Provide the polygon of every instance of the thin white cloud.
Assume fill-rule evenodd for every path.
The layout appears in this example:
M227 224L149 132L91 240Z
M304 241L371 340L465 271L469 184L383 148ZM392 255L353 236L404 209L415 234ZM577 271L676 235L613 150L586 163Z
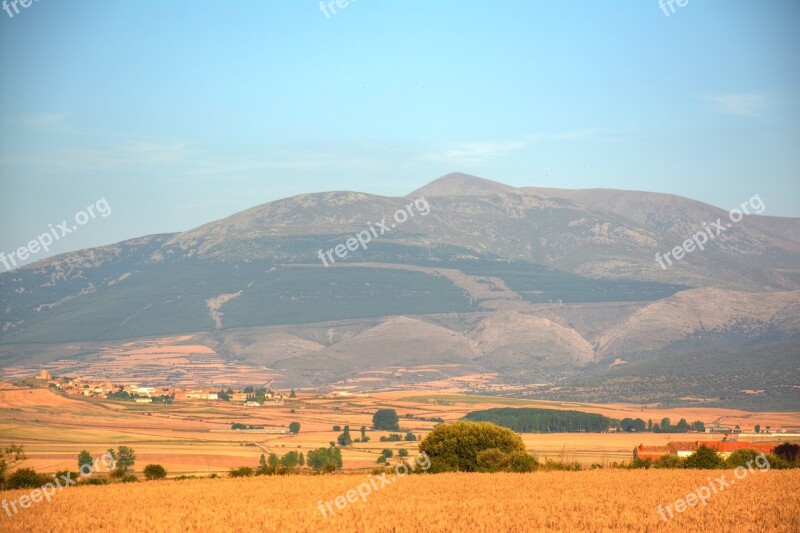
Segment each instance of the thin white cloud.
M762 110L765 104L766 100L763 95L755 94L725 94L712 96L702 98L711 104L712 108L721 113L739 116L755 116Z
M553 142L572 141L591 136L591 132L587 130L576 131L548 134L531 134L520 140L506 141L482 141L458 143L443 147L439 152L428 155L427 159L450 164L475 164L482 163L490 159L504 156L514 151L523 149L534 143L543 142Z
M524 148L528 144L524 141L509 141L507 142L468 142L455 144L445 148L439 153L429 155L428 158L441 162L448 163L475 164L483 162L489 159L505 155L510 152Z
M593 136L593 132L590 130L577 130L575 131L570 131L557 133L545 134L538 133L527 136L525 140L532 142L551 142L574 141Z
M64 130L67 125L68 114L64 113L44 113L24 116L17 118L15 122L19 126L27 129L52 132L60 132Z
M144 166L161 165L172 165L181 163L187 160L192 153L184 143L162 143L144 142L142 143L132 143L104 148L78 149L67 149L58 151L53 157L53 161L59 168L71 170L110 170L120 168L139 168Z

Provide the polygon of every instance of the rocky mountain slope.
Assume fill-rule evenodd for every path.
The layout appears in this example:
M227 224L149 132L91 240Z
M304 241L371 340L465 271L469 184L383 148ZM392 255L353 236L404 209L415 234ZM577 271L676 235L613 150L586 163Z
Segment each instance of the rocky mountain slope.
M400 199L353 192L308 194L267 203L183 233L150 236L52 258L0 275L0 367L46 362L67 354L81 354L89 360L103 343L174 334L192 334L228 359L271 367L285 383L317 385L365 377L363 373L418 368L413 380L475 372L496 372L501 380L534 382L668 355L756 347L779 341L788 358L800 359L800 220L748 215L666 270L654 260L715 220L729 220L726 211L692 200L668 195L628 191L516 188L471 176L447 175ZM384 221L384 235L374 232L365 250L358 245L327 267L319 255ZM400 209L409 214L403 222L393 217Z

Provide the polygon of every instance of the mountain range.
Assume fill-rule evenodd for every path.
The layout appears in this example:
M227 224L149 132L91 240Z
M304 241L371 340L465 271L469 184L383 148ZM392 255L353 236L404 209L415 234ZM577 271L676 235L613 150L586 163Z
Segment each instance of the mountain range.
M351 192L306 194L267 203L182 233L154 235L53 257L0 275L0 367L8 369L75 360L77 372L99 362L111 346L182 335L217 352L223 362L269 369L275 384L299 387L344 386L355 389L399 386L477 374L526 396L735 406L750 408L798 409L800 381L800 219L772 217L752 212L735 221L724 209L672 195L632 191L519 188L464 174L449 174L401 198ZM655 260L702 231L710 236L707 243L668 265ZM370 240L364 247L355 241L366 233Z

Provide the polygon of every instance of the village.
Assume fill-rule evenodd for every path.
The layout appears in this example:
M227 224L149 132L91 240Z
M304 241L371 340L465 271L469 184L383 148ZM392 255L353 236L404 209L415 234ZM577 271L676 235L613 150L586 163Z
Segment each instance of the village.
M185 388L169 386L141 386L136 383L114 383L107 381L98 381L67 377L56 377L46 370L42 370L32 379L40 384L46 383L47 387L70 396L78 396L119 401L129 401L142 404L161 403L171 403L177 399L236 402L248 407L282 406L286 398L294 396L294 390L287 394L276 392L264 387L247 386L242 389L236 389L225 387L219 389L207 388Z

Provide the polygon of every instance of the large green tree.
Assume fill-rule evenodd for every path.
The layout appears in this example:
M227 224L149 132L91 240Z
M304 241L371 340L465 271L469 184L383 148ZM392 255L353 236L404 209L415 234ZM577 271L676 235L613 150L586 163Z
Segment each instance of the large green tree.
M117 450L111 449L108 450L108 454L112 457L115 465L115 475L122 476L130 471L135 463L135 453L133 449L126 446L120 446Z
M338 436L337 441L340 446L348 446L352 443L352 439L350 433L350 428L346 425L343 432Z
M693 469L714 469L723 468L725 465L725 461L719 456L715 450L704 445L700 445L694 454L686 458L685 463L686 468Z
M373 416L373 426L375 430L394 431L399 431L399 417L394 409L379 409Z
M23 461L27 458L22 445L12 445L7 447L0 449L0 489L6 482L8 477L11 473L11 468L17 463Z
M79 453L78 460L78 468L80 472L83 465L87 465L94 466L94 460L89 451L84 450Z
M307 457L307 465L317 471L332 471L342 468L342 458L340 448L329 447L331 448L319 448L308 452Z
M438 425L420 444L420 452L426 453L431 463L430 472L459 471L471 472L491 470L499 466L503 469L511 469L510 465L514 465L513 469L526 470L532 469L536 459L526 460L521 456L528 456L523 441L519 435L508 429L489 422L474 422L460 421L455 423ZM482 454L490 449L490 453Z
M148 464L143 471L144 475L147 480L158 480L166 478L167 473L163 466L156 464Z

